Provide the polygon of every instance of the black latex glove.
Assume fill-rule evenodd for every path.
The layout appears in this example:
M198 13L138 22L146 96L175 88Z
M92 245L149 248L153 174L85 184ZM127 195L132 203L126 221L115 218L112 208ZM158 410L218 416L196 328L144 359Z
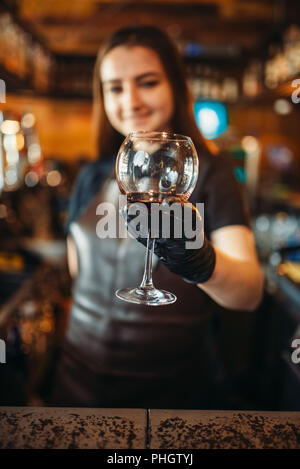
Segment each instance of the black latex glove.
M157 233L159 237L155 237L154 252L170 271L183 277L187 281L194 284L206 282L212 275L215 265L216 258L213 246L209 240L205 237L202 218L195 206L187 202L181 205L181 213L175 215L172 211L162 209L162 217L164 217L166 223L170 222L170 236L164 238L160 222ZM127 221L126 225L129 233L145 246L147 246L147 228L150 224L151 218L150 211L148 211L148 224L143 222L143 218L139 217L142 221L137 225L136 229L134 220L136 215L128 215L128 207L124 209L122 214ZM186 237L184 226L185 220L192 224L192 228L198 234L194 238ZM179 221L182 226L182 237L176 238L175 224ZM185 243L198 240L196 247L187 247Z

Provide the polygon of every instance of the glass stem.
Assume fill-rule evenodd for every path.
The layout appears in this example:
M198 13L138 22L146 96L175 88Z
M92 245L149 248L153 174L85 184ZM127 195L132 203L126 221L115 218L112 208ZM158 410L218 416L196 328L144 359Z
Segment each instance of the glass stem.
M147 245L145 261L145 266L143 278L140 287L149 290L153 289L154 287L152 279L152 258L154 249L155 239L151 238L150 236L150 232L149 230L147 241Z

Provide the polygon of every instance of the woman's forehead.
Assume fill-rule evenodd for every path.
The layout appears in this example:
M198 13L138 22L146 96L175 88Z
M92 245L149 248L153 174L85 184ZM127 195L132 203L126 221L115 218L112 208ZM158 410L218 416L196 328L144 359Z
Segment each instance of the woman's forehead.
M106 54L100 66L100 77L103 82L114 80L121 80L135 78L141 75L153 73L160 74L165 74L165 71L161 61L157 53L152 49L142 46L117 46Z

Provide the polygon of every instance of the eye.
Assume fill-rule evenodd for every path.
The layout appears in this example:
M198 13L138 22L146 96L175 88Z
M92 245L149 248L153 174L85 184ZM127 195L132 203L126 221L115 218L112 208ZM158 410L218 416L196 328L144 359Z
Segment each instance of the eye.
M140 86L144 87L149 88L156 86L158 84L158 80L150 80L148 81L142 82L141 81Z
M122 91L122 87L120 86L114 86L110 88L107 91L111 93L118 94L116 93L121 93Z

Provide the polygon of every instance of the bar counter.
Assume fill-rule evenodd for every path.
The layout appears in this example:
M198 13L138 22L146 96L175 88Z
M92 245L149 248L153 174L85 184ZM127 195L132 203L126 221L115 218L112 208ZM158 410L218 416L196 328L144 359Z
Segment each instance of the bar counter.
M213 411L189 410L115 409L62 408L46 407L0 407L0 448L7 449L147 449L300 449L300 412Z

